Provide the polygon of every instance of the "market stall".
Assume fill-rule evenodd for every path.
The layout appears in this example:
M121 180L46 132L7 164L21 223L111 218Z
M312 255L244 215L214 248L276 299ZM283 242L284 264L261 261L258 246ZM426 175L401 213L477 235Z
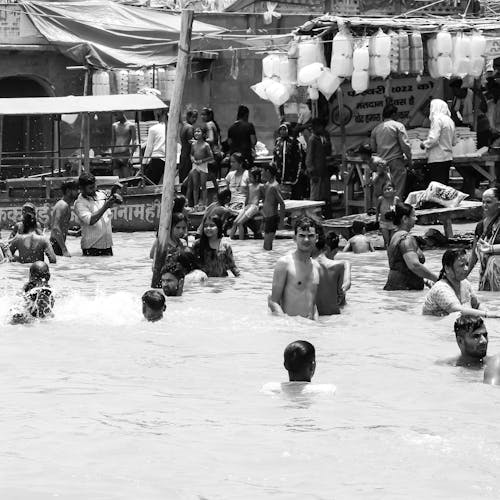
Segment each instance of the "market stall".
M479 103L479 89L487 67L487 57L497 40L498 22L496 18L468 19L464 15L457 19L412 17L379 18L359 17L348 18L326 15L302 25L294 33L294 38L283 50L270 53L263 60L262 81L251 87L259 96L270 101L283 110L294 108L288 103L307 104L313 117L318 115L327 122L327 130L342 161L344 180L362 187L364 191L362 202L346 199L346 212L350 211L350 204L367 209L372 202L369 198L366 166L362 166L363 161L352 156L351 151L366 141L374 127L382 121L382 109L389 102L398 107L398 120L404 124L409 132L414 157L425 164L425 154L419 147L428 132L428 108L431 98L449 98L448 80L455 77L462 79L464 87L471 88L473 116L469 128L457 129L458 142L454 149L455 163L469 166L482 174L490 183L496 179L494 165L498 155L489 153L487 148L477 148L476 128ZM346 194L355 190L346 188Z

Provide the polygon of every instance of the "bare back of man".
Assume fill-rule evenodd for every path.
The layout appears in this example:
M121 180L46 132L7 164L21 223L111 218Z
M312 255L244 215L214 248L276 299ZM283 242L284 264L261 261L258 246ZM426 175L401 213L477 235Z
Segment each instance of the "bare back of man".
M56 263L56 256L52 247L48 240L43 236L38 235L34 231L27 234L19 234L10 242L10 249L14 258L14 260L23 263L32 263L38 261L44 261L44 255L47 255L50 263ZM15 254L17 250L18 255Z
M51 233L51 241L54 247L54 241L60 249L60 255L69 256L65 243L69 228L71 216L71 207L64 199L60 199L54 206L52 218L53 219Z
M345 264L343 261L336 261L329 259L323 255L319 255L316 260L320 266L319 273L320 277L316 300L316 304L319 315L327 315L340 314L340 306L344 305L345 301L345 294L342 288L344 282Z
M316 315L316 296L319 283L319 271L320 267L318 263L309 257L305 260L298 257L297 252L294 252L281 258L277 263L274 271L272 293L269 302L270 307L273 312L282 313L292 316L300 316L311 319L314 319Z
M369 252L373 252L374 250L373 246L369 239L365 235L359 234L361 235L356 235L349 239L348 243L344 249L344 251L351 251L356 254Z

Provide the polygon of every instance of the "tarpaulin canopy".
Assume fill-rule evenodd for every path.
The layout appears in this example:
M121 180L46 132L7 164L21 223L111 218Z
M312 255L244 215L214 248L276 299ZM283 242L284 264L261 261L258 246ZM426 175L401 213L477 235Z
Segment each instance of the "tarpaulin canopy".
M40 115L63 114L73 114L85 112L94 113L94 112L135 111L162 109L167 107L162 100L155 96L150 94L124 94L120 95L86 96L44 97L22 98L0 98L0 115Z
M30 19L43 36L63 53L80 64L106 69L142 67L155 65L162 66L175 63L177 55L177 47L180 31L181 18L179 13L169 13L145 8L122 5L108 0L87 0L67 2L49 2L25 1L21 3ZM209 24L193 21L193 40L203 35L219 33L225 30Z

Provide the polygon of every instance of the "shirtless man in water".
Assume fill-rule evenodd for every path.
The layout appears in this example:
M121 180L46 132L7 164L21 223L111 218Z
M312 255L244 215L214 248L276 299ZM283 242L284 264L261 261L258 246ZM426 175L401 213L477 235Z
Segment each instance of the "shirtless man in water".
M131 169L129 166L136 148L136 128L134 123L129 122L122 111L114 113L117 121L112 124L112 138L113 174L121 178L128 177L131 173Z
M314 320L316 316L316 295L319 283L319 264L311 258L317 239L317 231L314 221L304 216L296 222L294 239L297 247L294 252L279 259L275 267L272 286L272 292L268 300L269 307L274 314L286 314L292 316L300 316Z
M44 261L44 253L48 258L50 263L56 263L56 256L52 247L48 239L36 233L36 221L35 217L31 212L27 212L23 219L23 227L24 233L19 233L10 241L10 250L14 260L23 263L33 263L37 261ZM17 250L18 255L15 254Z
M55 204L52 215L52 225L50 241L56 255L68 257L72 257L71 256L66 246L66 239L68 232L71 216L71 207L77 198L79 193L79 186L77 181L73 180L66 180L61 186L63 197Z

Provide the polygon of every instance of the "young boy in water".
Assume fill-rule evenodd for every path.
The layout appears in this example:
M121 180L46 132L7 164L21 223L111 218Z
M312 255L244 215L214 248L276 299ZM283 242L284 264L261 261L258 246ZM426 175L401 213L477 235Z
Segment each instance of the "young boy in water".
M165 297L162 293L157 290L149 290L143 294L142 299L142 311L145 319L150 322L155 322L161 320L166 309L166 304Z
M354 235L353 237L349 239L347 244L343 250L343 252L351 251L356 254L370 252L374 251L373 245L365 235L366 231L366 224L362 221L356 219L353 223L352 228Z
M264 192L264 199L262 208L262 212L264 216L264 243L263 248L266 250L272 250L273 241L280 222L285 218L285 203L280 190L279 184L276 180L277 170L275 165L268 165L263 168L262 175L262 179L265 183L263 190ZM280 207L279 213L278 206Z
M346 304L346 293L349 289L351 285L351 267L349 261L333 260L338 250L339 237L336 233L332 231L325 237L319 238L315 246L319 252L316 260L320 266L320 278L316 298L316 305L319 315L325 315L340 314L340 307Z
M44 262L40 261L36 261L30 267L29 280L24 287L24 298L23 311L19 313L15 313L12 318L11 323L16 324L26 323L36 318L45 318L52 315L52 311L54 304L54 300L50 286L48 283L50 279L50 274L48 265Z

